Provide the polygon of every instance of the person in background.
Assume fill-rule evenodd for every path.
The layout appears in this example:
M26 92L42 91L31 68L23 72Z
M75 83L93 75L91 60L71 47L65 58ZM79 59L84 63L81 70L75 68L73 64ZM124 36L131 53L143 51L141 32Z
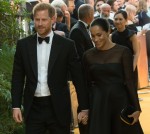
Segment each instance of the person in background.
M133 57L133 70L135 75L134 76L134 82L137 89L138 82L137 67L137 63L139 56L140 51L140 47L137 37L136 32L127 28L126 26L127 22L127 16L128 18L126 11L120 10L114 15L114 24L117 30L113 32L110 36L111 41L120 45L122 45L128 47L132 53Z
M100 7L102 7L100 6L106 2L103 0L96 0L94 5L95 9L94 18L95 18L100 15L101 9Z
M150 18L150 0L146 0L147 4L147 12L148 10L147 14Z
M119 8L117 9L120 10L124 10L126 6L125 4L125 0L117 0Z
M126 7L128 5L132 5L136 7L138 6L137 3L138 5L137 0L127 0L125 3Z
M127 4L125 10L127 13L127 28L132 30L136 32L137 34L138 31L136 27L137 23L138 25L138 20L136 16L136 12L137 10L135 6L130 4L128 6Z
M56 8L60 8L62 11L64 15L64 22L62 23L66 23L67 26L69 31L70 31L71 24L70 19L70 14L68 10L68 8L64 1L62 0L53 0L51 4L53 6Z
M139 22L138 25L142 27L146 24L149 23L150 23L150 16L148 16L148 11L147 6L148 6L146 2L146 0L139 0L138 9L137 13Z
M49 134L70 134L71 113L71 109L70 94L68 85L67 81L69 71L71 75L76 89L78 97L79 107L81 111L78 116L79 120L83 122L87 120L88 114L88 94L80 62L78 61L78 57L74 46L74 42L68 39L63 37L56 34L52 31L52 22L55 17L55 8L48 3L38 3L33 9L33 15L35 27L37 33L25 38L18 41L14 58L12 77L11 95L12 97L12 108L13 118L17 124L23 122L22 111L21 113L22 99L23 101L24 114L25 130L25 134L45 134L46 130L49 130Z
M111 6L110 19L114 20L112 19L114 19L114 15L118 10L119 6L117 1L115 0L116 1L112 0L108 0L105 2Z
M56 21L62 23L64 15L61 9L60 8L56 8L56 10L57 16Z
M73 18L72 15L75 8L75 3L74 5L75 0L63 0L67 6L68 10L70 14L70 30L74 25L75 23L76 25L77 19Z
M63 13L60 8L56 8L56 16L55 14L56 17L53 22L52 26L52 30L56 33L62 36L67 37L68 37L69 33L69 31L66 24L64 23L62 23L63 17Z
M101 18L97 18L91 23L90 28L91 35L92 39L95 44L95 47L91 49L86 51L83 56L83 64L87 81L89 88L90 99L89 120L89 130L88 134L143 134L143 132L139 122L139 118L141 111L137 93L135 89L133 78L133 58L131 51L126 47L114 43L109 39L110 29L109 23L105 19ZM121 111L125 106L130 104L135 107L135 111L128 116L134 118L132 125L128 125L120 119L120 115Z
M85 51L93 47L93 44L91 40L90 34L88 30L89 30L88 28L90 24L94 18L94 8L88 4L82 4L79 8L78 13L79 19L78 21L72 28L69 35L69 38L75 41L75 45L76 45L77 52L79 56L80 61L81 61L83 54Z
M86 3L82 0L76 0L74 1L75 7L74 11L73 9L73 14L71 16L77 20L78 20L78 11L79 7L83 4L84 4Z
M110 18L111 6L109 4L105 3L103 4L102 4L100 8L101 8L100 18L104 18L104 19L108 20L109 23L111 28L110 27L112 33L114 30L114 23L112 19Z

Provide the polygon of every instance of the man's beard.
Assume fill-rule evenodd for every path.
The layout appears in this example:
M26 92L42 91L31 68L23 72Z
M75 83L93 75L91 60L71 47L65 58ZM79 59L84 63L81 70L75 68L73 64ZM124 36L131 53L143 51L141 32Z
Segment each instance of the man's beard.
M109 16L102 14L101 13L101 18L105 19L109 19Z

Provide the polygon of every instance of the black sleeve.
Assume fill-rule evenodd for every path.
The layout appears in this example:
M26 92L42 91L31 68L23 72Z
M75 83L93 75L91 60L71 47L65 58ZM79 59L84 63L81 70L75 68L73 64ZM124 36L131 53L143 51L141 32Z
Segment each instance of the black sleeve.
M125 83L127 87L127 92L129 100L129 103L135 107L137 111L138 110L141 111L140 105L138 99L137 90L134 83L134 79L133 64L133 57L131 51L127 48L126 48L123 53L122 64L123 62L124 75Z
M23 64L23 60L21 52L21 47L22 43L21 45L20 41L18 41L15 54L14 59L13 69L12 76L11 92L12 98L12 107L15 108L15 107L20 108L21 106L23 92L25 77L25 73Z

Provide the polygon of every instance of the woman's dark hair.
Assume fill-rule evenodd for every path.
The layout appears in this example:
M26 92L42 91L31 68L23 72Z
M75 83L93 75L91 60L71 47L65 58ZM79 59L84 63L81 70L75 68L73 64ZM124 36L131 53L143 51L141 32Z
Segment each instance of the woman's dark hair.
M114 17L118 14L122 14L123 17L126 21L127 19L127 12L123 10L120 10L116 12L114 16Z
M97 18L94 20L93 21L90 26L90 27L97 26L101 27L105 32L109 32L110 28L110 26L107 20L102 18Z

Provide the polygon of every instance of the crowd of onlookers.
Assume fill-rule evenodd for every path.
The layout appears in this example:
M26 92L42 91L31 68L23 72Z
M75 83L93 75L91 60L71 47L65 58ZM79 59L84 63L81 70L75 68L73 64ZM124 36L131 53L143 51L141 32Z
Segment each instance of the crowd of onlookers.
M145 24L150 23L150 1L148 0L126 0L128 1L122 0L92 0L94 1L94 5L90 4L93 6L94 10L94 18L101 17L99 18L104 18L108 20L113 30L115 29L114 22L114 14L119 10L125 10L127 13L127 25L130 26L128 27L136 31L141 31L142 28ZM78 16L78 9L80 6L81 5L85 3L84 0L53 0L51 3L51 5L55 7L57 12L56 17L56 19L54 23L53 28L56 32L67 37L68 37L69 32L73 26L77 21L79 19ZM58 27L56 26L59 25ZM59 29L59 33L58 31Z
M102 18L107 19L110 25L111 33L117 30L118 30L118 26L120 27L122 24L120 26L117 24L119 20L116 20L114 16L118 11L122 10L126 12L127 14L126 22L123 25L127 28L135 32L135 34L144 34L147 32L146 38L149 34L148 30L150 29L150 0L100 0L96 0L90 3L88 3L83 0L52 0L50 4L56 8L56 14L55 18L56 18L53 23L53 28L54 32L60 35L71 38L72 39L76 42L79 43L77 38L72 38L72 32L74 28L73 27L78 21L82 21L86 23L89 26L92 21L96 18ZM93 9L94 10L88 13L82 11L80 11L80 13L83 12L84 16L88 16L87 17L87 19L86 19L79 18L79 8L82 4L86 4L85 3L90 5ZM149 56L149 39L147 37L146 41L147 42L148 58ZM136 54L139 48L137 46L136 49L133 45L133 52L136 56ZM134 40L130 42L134 43L132 44L136 44L137 41ZM80 56L80 53L77 48L77 52L78 52ZM87 50L86 49L85 47L83 51ZM115 42L118 43L122 43L120 42ZM80 36L80 31L79 34Z

